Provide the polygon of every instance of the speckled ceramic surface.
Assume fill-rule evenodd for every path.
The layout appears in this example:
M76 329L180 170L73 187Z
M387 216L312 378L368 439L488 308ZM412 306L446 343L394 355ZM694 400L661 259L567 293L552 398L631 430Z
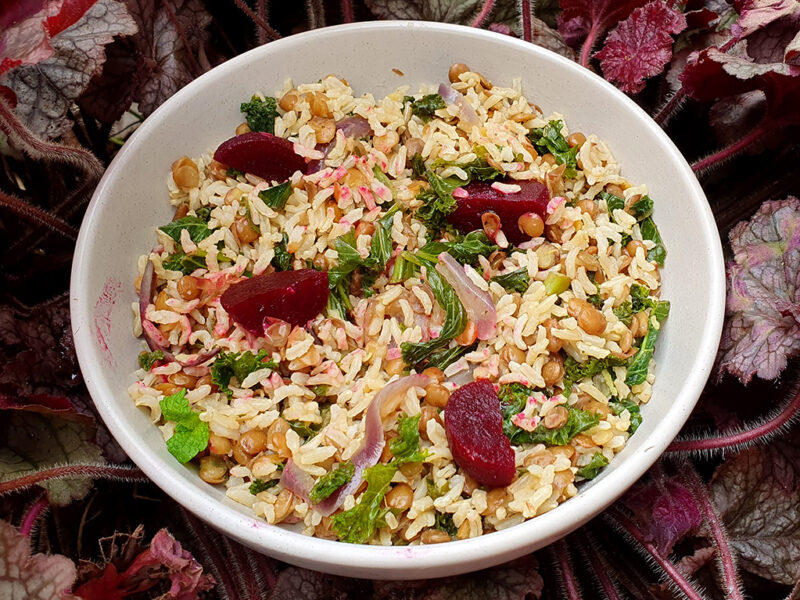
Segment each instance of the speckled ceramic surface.
M271 43L224 63L180 91L148 118L117 155L100 183L83 222L72 271L71 296L72 323L79 360L89 390L109 429L136 464L175 500L219 530L253 548L290 563L337 574L377 579L438 577L488 567L542 547L580 526L617 498L652 465L679 430L694 407L713 363L723 319L725 283L720 239L704 195L689 166L662 130L626 96L582 67L545 50L507 36L459 26L418 22L384 22L347 25L309 32ZM357 93L385 94L402 84L437 83L446 79L448 66L461 61L500 84L509 85L513 77L522 77L526 96L547 114L556 110L564 115L571 129L596 134L608 143L628 179L646 183L656 204L655 217L669 253L663 275L663 293L673 306L657 350L657 378L653 399L642 411L644 422L607 469L576 496L552 511L520 525L474 539L430 546L400 547L356 546L307 537L255 518L247 508L226 499L223 490L209 485L169 455L157 427L131 402L125 389L132 381L141 342L131 336L136 258L154 244L154 227L172 219L164 184L172 161L182 155L195 156L227 139L242 118L237 107L257 89L270 93L289 77L298 82L313 81L333 72L347 79Z

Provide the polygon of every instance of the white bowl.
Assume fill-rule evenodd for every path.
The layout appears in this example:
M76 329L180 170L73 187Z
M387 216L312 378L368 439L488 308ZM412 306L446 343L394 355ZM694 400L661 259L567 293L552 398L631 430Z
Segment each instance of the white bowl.
M226 62L179 91L144 122L116 156L98 186L85 217L75 253L71 286L71 314L76 347L85 382L107 426L134 462L166 493L218 530L248 546L290 563L335 574L376 579L417 579L457 574L502 563L551 543L586 522L615 500L655 462L690 414L707 379L717 349L723 318L725 288L723 259L717 229L705 197L688 164L667 136L634 102L598 76L560 56L517 39L467 27L425 22L370 22L316 30L273 42ZM170 163L181 155L196 156L226 140L242 118L238 104L257 90L272 91L290 77L296 82L314 81L332 72L346 78L357 93L370 92L379 97L403 84L437 83L446 79L448 66L463 61L498 84L509 85L513 77L522 77L526 96L548 113L558 110L572 130L594 133L607 142L629 180L646 183L655 203L655 217L669 253L663 275L663 297L672 301L672 310L656 350L657 376L653 398L642 410L644 422L602 475L554 510L514 527L473 539L438 545L407 547L354 546L305 536L254 517L248 508L226 499L223 490L208 485L169 454L158 430L130 399L125 389L133 382L141 342L131 335L137 257L154 246L154 228L173 217L164 186Z

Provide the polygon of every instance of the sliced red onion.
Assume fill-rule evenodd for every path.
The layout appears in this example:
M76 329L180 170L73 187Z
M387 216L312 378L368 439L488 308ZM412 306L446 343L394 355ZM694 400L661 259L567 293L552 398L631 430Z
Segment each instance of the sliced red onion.
M371 134L372 130L367 119L358 115L354 115L341 120L336 125L336 131L341 131L347 137L364 137ZM318 150L322 151L323 155L321 159L310 161L308 165L307 174L315 173L320 170L327 156L334 147L336 143L336 137L328 144L316 146Z
M469 129L480 123L478 116L475 110L469 103L463 95L448 85L442 83L439 87L438 92L446 104L457 104L459 111L459 116L461 123Z
M478 339L487 340L494 336L496 331L497 318L495 306L488 292L479 289L469 278L464 271L463 267L448 253L442 252L438 257L436 269L453 289L464 307L470 320L474 322L476 326Z
M289 458L285 464L280 480L281 485L310 504L310 493L315 483L314 479L304 471L290 458Z
M153 325L145 317L148 306L152 303L156 285L156 277L153 264L148 258L140 283L139 300L139 309L143 335L148 346L151 351L162 350L165 360L178 362L182 367L192 367L200 365L217 355L221 351L218 347L197 354L186 360L179 360L171 352L166 349L166 345L160 344L151 333L149 325Z
M354 493L363 482L363 470L377 464L383 451L384 443L384 435L381 417L381 409L386 401L399 395L404 395L411 387L424 387L431 381L428 376L420 374L403 377L385 386L372 400L365 415L365 440L361 447L354 455L351 460L355 467L353 478L330 496L312 508L324 516L332 515L341 505L349 494ZM285 466L281 482L285 488L302 497L307 498L310 490L305 479L295 472L300 469L289 460ZM286 475L288 469L290 474Z

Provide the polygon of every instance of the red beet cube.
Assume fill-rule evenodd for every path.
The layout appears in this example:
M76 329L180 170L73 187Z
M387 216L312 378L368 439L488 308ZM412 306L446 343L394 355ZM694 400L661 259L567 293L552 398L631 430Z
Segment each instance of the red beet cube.
M221 163L239 171L252 174L267 180L285 181L296 171L305 171L306 165L305 160L294 152L293 145L290 141L266 132L249 132L232 138L222 143L217 149L214 155L214 159Z
M255 334L263 335L265 319L280 319L293 325L302 326L319 314L327 304L329 293L327 272L310 269L302 269L293 271L282 271L264 274L243 280L229 287L220 298L222 306L239 325Z
M448 216L448 221L460 231L466 233L482 228L481 215L486 212L495 212L500 219L503 232L510 243L518 244L530 239L519 229L518 220L523 214L531 212L536 213L544 219L549 198L549 194L545 185L537 181L517 181L509 179L500 182L506 184L515 184L521 186L521 191L514 193L504 193L492 187L490 182L474 182L462 188L468 193L466 198L457 197L457 209Z
M481 484L493 487L501 487L509 485L515 476L515 456L509 440L503 433L500 400L492 383L486 380L480 380L461 387L454 391L448 401L445 412L445 427L449 446L454 459L461 469Z

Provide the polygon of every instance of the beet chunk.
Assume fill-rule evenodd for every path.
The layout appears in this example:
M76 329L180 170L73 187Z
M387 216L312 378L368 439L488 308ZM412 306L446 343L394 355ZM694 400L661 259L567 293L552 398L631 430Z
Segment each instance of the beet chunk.
M520 192L507 194L493 188L490 182L474 182L462 188L467 192L467 197L457 199L457 209L448 216L448 221L460 231L466 233L482 228L481 215L486 212L495 212L500 219L503 232L510 243L518 244L530 239L519 229L518 218L526 213L533 212L545 219L547 205L550 199L546 186L538 181L518 181L507 179L500 183L520 185Z
M229 287L220 298L223 307L237 323L252 333L264 335L264 319L269 318L283 320L293 325L302 326L319 314L327 304L329 293L327 272L310 269L302 269L293 271L282 271L264 274L243 280Z
M461 387L454 391L448 400L445 412L445 427L449 446L454 459L461 469L481 484L493 487L501 487L509 485L515 476L515 456L509 440L503 433L499 398L492 384L486 380L480 380Z
M305 172L306 165L305 160L294 152L293 144L287 140L265 132L249 132L232 138L222 143L217 149L214 155L215 160L229 167L245 173L249 173L268 180L285 181L297 170Z

